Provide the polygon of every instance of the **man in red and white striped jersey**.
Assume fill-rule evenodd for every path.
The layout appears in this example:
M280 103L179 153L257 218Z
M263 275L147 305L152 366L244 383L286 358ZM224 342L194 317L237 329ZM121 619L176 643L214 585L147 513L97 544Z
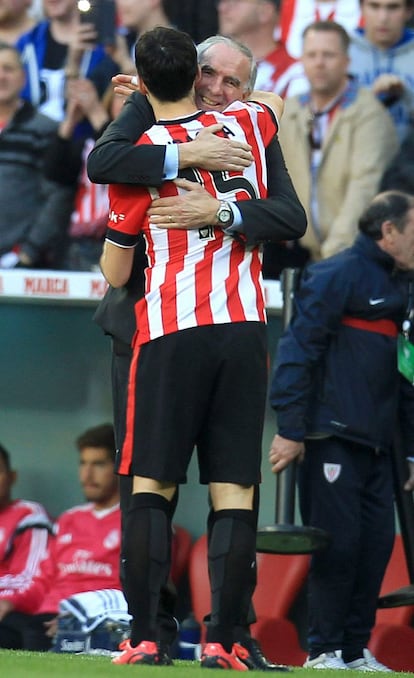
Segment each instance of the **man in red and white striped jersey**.
M275 92L283 97L285 93L283 83L289 80L288 74L291 67L296 61L287 51L285 45L276 36L279 26L279 17L281 9L281 0L218 0L219 33L239 41L250 49L257 63L257 75L255 85L256 90Z
M157 228L145 214L154 195L174 195L182 189L183 181L167 182L157 191L136 186L111 185L110 190L110 219L101 265L107 280L115 287L125 284L130 275L135 244L142 230L146 240L148 261L145 297L136 303L137 327L130 378L127 418L127 431L118 470L134 476L132 497L125 530L125 592L133 619L131 637L114 663L165 663L156 643L156 613L160 589L169 572L168 538L177 486L186 481L186 472L193 448L197 446L201 483L208 484L216 517L209 542L209 563L212 585L212 615L207 631L207 643L201 659L202 666L248 670L239 658L244 649L234 643L234 627L243 615L241 592L251 586L251 568L255 566L256 513L253 509L254 485L260 481L261 441L266 393L266 331L259 250L226 233L233 217L228 201L266 196L265 148L278 130L274 114L266 107L235 102L222 113L197 111L194 96L194 82L198 72L196 50L190 37L172 29L157 28L142 35L136 46L136 60L141 89L151 104L158 123L145 134L146 143L179 143L195 136L203 127L218 123L223 125L222 133L251 144L255 161L245 172L219 173L196 170L191 174L220 202L204 225L193 231Z
M361 9L359 0L283 0L281 8L280 20L281 38L291 56L299 59L302 55L303 31L308 25L317 21L326 21L331 20L343 26L349 33L361 25L362 21Z

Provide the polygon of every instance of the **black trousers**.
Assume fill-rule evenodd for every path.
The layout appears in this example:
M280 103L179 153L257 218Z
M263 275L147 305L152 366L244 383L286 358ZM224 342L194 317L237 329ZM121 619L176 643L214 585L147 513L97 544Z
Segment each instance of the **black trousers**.
M305 461L299 465L299 496L303 523L328 531L332 537L328 548L316 552L312 557L308 584L309 598L309 617L308 644L311 658L327 651L342 650L344 656L362 657L362 649L367 646L375 620L379 592L394 540L393 482L390 456L376 451L372 448L336 437L306 441Z

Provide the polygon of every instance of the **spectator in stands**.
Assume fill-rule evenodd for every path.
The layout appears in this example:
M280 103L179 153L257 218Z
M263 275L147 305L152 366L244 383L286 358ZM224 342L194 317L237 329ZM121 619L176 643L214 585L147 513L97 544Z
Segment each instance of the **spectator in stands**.
M103 239L105 233L109 206L107 185L91 184L86 171L86 159L96 140L123 105L122 99L114 95L112 85L110 85L105 96L101 100L92 81L85 79L70 79L67 83L65 116L59 127L58 132L48 150L46 157L46 176L73 190L73 210L70 216L63 252L61 267L66 270L94 271L99 269L99 259L102 251ZM75 133L79 122L87 119L94 134L89 134L89 128L86 128L86 134Z
M361 22L361 12L359 0L282 0L280 19L280 37L290 55L298 59L302 53L303 31L308 25L317 21L323 21L332 20L341 25L349 32L358 27Z
M414 120L398 152L386 170L382 178L380 190L387 190L392 189L401 190L414 195Z
M406 23L413 13L414 0L361 0L364 28L353 33L350 48L350 70L362 87L370 87L386 107L394 121L400 140L404 138L414 114L414 80L413 73L414 51L414 31L406 27Z
M278 434L273 439L269 457L273 472L278 473L296 458L303 462L299 465L299 496L303 523L327 531L332 539L326 548L315 552L312 557L308 583L309 601L308 643L309 655L304 667L319 669L355 669L361 671L390 672L388 668L376 660L367 648L375 621L379 592L394 541L394 493L391 453L397 430L401 435L401 449L410 461L414 458L414 389L412 383L412 364L400 360L413 337L412 313L413 309L412 282L414 267L414 196L396 191L389 191L375 196L359 219L359 235L351 247L335 256L310 266L304 274L296 297L292 321L278 344L275 371L271 387L270 401L277 414ZM413 488L413 466L410 462L406 490Z
M0 0L0 41L13 45L22 34L30 30L33 26L35 22L34 18L30 13L30 9L32 4L32 0Z
M56 132L56 123L36 110L31 103L21 101L20 92L24 84L24 71L19 52L13 47L5 43L0 43L0 181L0 268L8 268L16 266L54 266L57 259L62 230L61 223L66 223L71 203L71 194L68 189L46 179L44 173L44 159L46 151Z
M173 9L172 4L170 0L154 0L150 3L140 3L135 0L116 0L117 15L119 22L121 28L117 37L117 49L114 57L119 66L120 72L135 74L136 70L134 60L134 48L138 35L157 26L161 26L172 27L171 13Z
M12 612L13 606L9 598L20 592L29 590L40 562L46 555L48 536L52 529L52 524L43 506L35 502L19 499L12 500L12 489L17 477L17 472L11 468L9 452L0 444L0 606L0 647L12 649L21 647L20 634L19 630L20 614Z
M355 237L357 220L377 191L385 167L398 148L397 138L391 119L372 93L358 86L348 75L348 53L349 37L344 28L335 22L327 21L313 23L305 29L302 60L310 86L310 92L286 100L283 121L279 135L288 170L308 217L308 228L300 244L308 250L312 259L324 258L350 245ZM294 256L291 265L295 264Z
M208 37L216 34L218 29L217 8L217 4L216 0L198 0L195 3L194 0L182 0L178 2L175 0L170 0L170 5L172 12L172 23L182 30L190 34L195 42L198 43L204 40Z
M26 71L26 83L22 92L23 97L54 120L60 121L64 118L65 90L65 78L91 77L97 87L99 94L102 95L110 81L111 76L119 70L115 63L106 55L102 46L96 45L97 36L93 24L80 22L77 0L44 0L44 10L47 18L37 24L28 32L21 36L17 43Z
M104 424L85 431L77 440L76 444L79 451L79 479L88 504L70 508L58 518L55 525L55 536L49 541L48 552L37 575L26 589L16 589L8 595L3 594L3 605L8 602L9 612L19 612L19 626L15 629L21 633L20 647L30 650L49 650L56 628L59 601L76 593L107 588L120 589L119 568L120 542L120 517L118 480L114 472L115 452L113 425ZM2 623L8 624L9 615L5 615Z
M274 37L279 24L280 0L218 0L219 33L230 37L247 46L251 51L257 63L258 68L255 85L256 90L271 91L284 96L285 83L289 81L288 70L295 61L287 52L283 44Z

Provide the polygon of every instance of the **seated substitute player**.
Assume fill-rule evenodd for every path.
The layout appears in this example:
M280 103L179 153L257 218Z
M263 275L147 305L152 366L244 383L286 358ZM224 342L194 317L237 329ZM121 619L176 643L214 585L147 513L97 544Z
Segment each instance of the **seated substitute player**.
M20 613L20 647L27 650L45 651L50 649L57 625L57 615L60 601L77 593L102 589L120 589L119 567L120 553L120 516L118 478L114 473L115 447L113 427L109 424L103 424L83 432L76 441L79 452L79 477L87 503L64 512L56 521L54 537L50 539L47 554L31 587L25 590L17 588L4 597L3 602L8 601L9 613L2 622L6 625L14 610Z
M273 114L266 107L235 102L223 113L197 111L194 98L194 82L198 73L196 49L190 37L173 29L157 28L142 35L136 46L136 62L142 91L146 94L158 121L137 143L178 143L194 136L205 126L222 123L225 132L252 145L255 162L243 172L223 175L196 169L191 175L222 200L220 216L214 212L200 230L164 229L153 226L145 215L154 195L174 195L181 189L167 181L159 190L134 186L110 185L110 219L101 265L108 282L116 287L126 284L131 272L135 243L143 230L149 259L145 295L136 305L138 331L135 339L130 381L126 434L119 465L120 474L134 474L133 491L125 531L125 593L133 619L131 637L114 663L163 663L156 642L156 613L161 585L165 582L169 568L168 539L177 484L185 482L187 468L194 446L198 449L201 483L208 484L216 517L209 542L209 564L212 586L212 612L201 662L204 667L249 670L240 658L245 650L234 643L234 626L242 616L240 591L251 584L251 567L255 567L256 513L253 509L254 485L260 481L261 442L266 394L266 332L260 249L248 246L225 233L225 216L232 217L227 200L266 196L265 147L278 131ZM177 397L177 382L182 396Z
M0 443L0 630L0 648L17 649L21 646L21 635L22 615L18 612L12 612L13 607L9 599L19 592L29 592L33 583L33 579L40 562L46 555L48 536L52 529L52 524L44 508L36 502L19 499L12 499L12 489L17 477L17 472L12 468L8 451Z

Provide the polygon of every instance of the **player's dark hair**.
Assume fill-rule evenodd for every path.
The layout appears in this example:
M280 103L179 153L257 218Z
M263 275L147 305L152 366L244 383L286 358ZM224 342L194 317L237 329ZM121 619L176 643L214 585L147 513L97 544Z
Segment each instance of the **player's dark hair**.
M408 213L410 209L414 208L414 196L398 191L388 191L378 194L369 206L360 217L358 225L360 231L375 240L379 240L383 237L381 225L386 221L391 221L399 232L403 232L407 223Z
M339 36L342 48L345 53L347 54L350 43L350 36L342 25L330 20L324 21L316 21L306 26L302 34L302 38L304 39L308 33L310 31L335 33Z
M76 440L76 445L79 451L82 451L85 447L100 448L106 448L110 454L112 460L115 461L116 449L114 430L112 424L106 423L101 425L88 429L79 436Z
M3 460L6 470L9 471L11 470L10 459L10 454L3 445L0 444L0 458Z
M163 102L173 102L182 99L190 92L197 74L197 55L196 48L192 39L188 34L171 28L158 27L144 33L139 37L135 49L135 61L138 75L150 92L159 100Z

